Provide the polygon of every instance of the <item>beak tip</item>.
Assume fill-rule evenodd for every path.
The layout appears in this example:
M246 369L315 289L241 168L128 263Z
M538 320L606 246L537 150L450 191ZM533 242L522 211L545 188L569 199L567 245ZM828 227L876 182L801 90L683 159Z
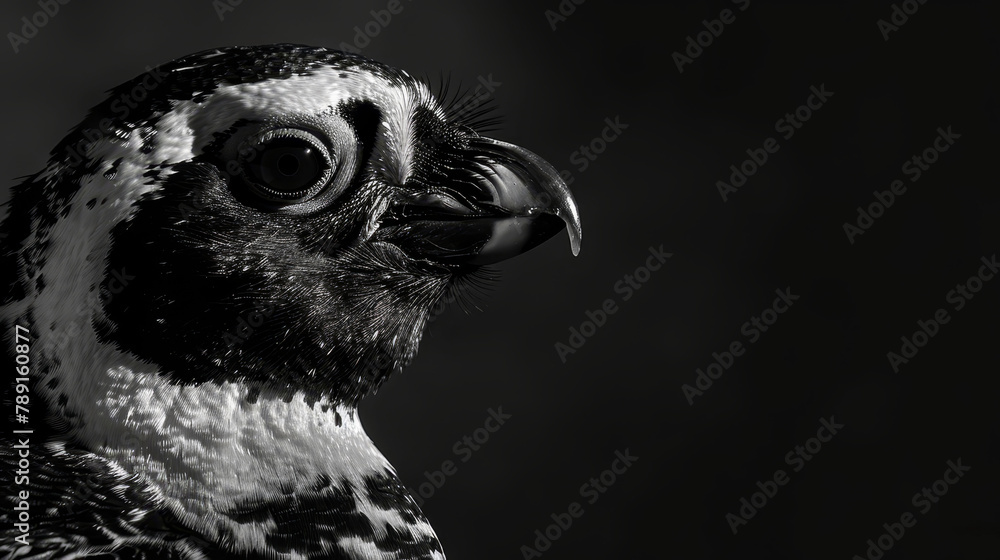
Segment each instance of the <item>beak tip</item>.
M566 198L560 213L564 220L569 238L571 250L574 257L579 255L581 249L582 239L582 227L578 208L575 201L569 193L568 188L564 187L566 194Z
M579 223L577 223L575 227L568 228L569 239L572 253L574 257L579 256L580 250L581 252L582 231L579 227Z
M519 212L548 214L562 220L568 233L572 255L578 256L581 249L582 230L579 209L568 186L554 167L539 156L524 148L488 137L478 137L475 143L478 148L495 160L491 168L497 179L490 182L491 190L495 193L494 197L499 205ZM559 232L557 228L547 228L546 239Z

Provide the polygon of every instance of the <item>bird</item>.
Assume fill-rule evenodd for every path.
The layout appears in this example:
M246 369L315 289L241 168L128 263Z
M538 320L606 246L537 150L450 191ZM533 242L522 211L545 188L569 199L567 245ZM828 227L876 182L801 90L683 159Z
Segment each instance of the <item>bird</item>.
M0 509L0 554L10 558L281 559L442 559L441 541L394 468L365 432L358 414L358 403L411 362L435 304L482 281L494 266L567 230L573 255L579 254L582 231L578 206L558 170L535 153L485 134L483 111L410 74L356 53L303 45L274 44L217 48L177 58L116 87L53 149L43 169L14 186L1 229L0 315L9 359L18 368L16 381L3 388L8 423L0 449L5 476L15 472Z

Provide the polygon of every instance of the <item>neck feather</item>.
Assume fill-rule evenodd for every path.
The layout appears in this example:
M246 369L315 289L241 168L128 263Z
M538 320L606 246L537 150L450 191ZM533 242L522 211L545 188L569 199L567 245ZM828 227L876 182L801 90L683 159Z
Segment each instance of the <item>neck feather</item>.
M43 391L50 402L61 400L54 393L74 395L59 410L69 421L71 441L120 467L154 492L165 509L211 542L229 542L236 552L261 553L278 558L340 557L373 559L388 558L443 558L440 546L430 525L389 464L365 432L354 407L325 401L311 401L300 393L287 400L262 394L253 397L251 388L241 383L188 385L169 382L153 365L142 363L104 344L90 348L92 360L86 365L63 361L47 374L61 381Z

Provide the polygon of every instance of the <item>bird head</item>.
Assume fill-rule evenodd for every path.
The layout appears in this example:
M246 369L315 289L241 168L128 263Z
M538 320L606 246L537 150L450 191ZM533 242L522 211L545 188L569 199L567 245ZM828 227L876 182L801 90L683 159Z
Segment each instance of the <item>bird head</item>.
M570 192L553 167L528 150L482 135L464 110L456 114L441 97L404 72L352 54L291 44L217 49L177 59L121 85L53 150L45 168L15 188L0 234L4 244L0 317L10 334L14 323L30 332L33 415L38 415L37 394L49 412L48 470L70 481L93 475L109 484L107 495L122 495L124 487L155 498L128 513L129 545L187 549L213 545L226 552L279 558L336 557L443 557L436 536L388 462L368 438L355 415L358 400L411 360L432 308L450 290L478 277L484 267L528 250L567 227L574 255L580 248L580 219ZM43 529L59 535L72 529L55 521ZM165 520L184 529L161 538Z
M6 227L13 270L7 302L32 301L19 310L32 314L40 336L82 317L83 331L92 328L99 347L108 346L157 367L159 374L181 385L240 381L252 388L249 394L305 395L353 404L412 358L431 309L442 296L489 265L527 251L567 227L574 255L580 250L580 219L574 199L554 168L530 151L478 133L464 114L454 115L426 84L400 71L351 53L291 45L215 49L175 60L119 86L54 150L46 169L15 190Z

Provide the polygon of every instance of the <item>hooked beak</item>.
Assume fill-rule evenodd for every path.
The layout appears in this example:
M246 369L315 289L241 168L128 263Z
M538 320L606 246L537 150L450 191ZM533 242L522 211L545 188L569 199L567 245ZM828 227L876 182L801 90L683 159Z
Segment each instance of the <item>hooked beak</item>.
M414 258L426 259L444 264L487 265L511 258L534 248L566 227L573 255L579 254L582 232L578 208L567 186L553 166L535 154L523 148L489 138L479 137L471 140L467 155L469 176L443 189L412 195L387 212L373 239L394 243Z

